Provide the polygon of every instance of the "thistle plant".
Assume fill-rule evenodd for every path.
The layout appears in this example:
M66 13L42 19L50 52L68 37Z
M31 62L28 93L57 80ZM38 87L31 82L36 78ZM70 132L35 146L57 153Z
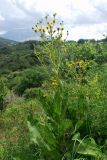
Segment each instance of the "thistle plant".
M49 20L49 16L46 16L44 20L39 21L32 29L37 33L40 34L40 39L41 37L43 43L39 46L35 46L34 51L35 54L38 58L40 64L49 70L49 77L48 81L43 84L42 89L39 94L39 98L38 99L41 106L41 112L34 114L29 115L28 125L31 136L31 140L38 146L39 153L37 152L38 156L38 160L40 159L47 160L77 160L86 159L90 160L93 156L96 160L100 160L103 155L100 147L98 147L95 141L88 136L90 136L89 125L87 122L88 119L87 108L89 109L90 103L89 90L87 90L88 82L85 82L85 79L90 68L92 66L90 61L78 59L79 60L72 59L71 61L69 50L67 43L65 43L66 39L63 39L63 35L65 32L62 21L60 24L56 18L56 14L53 14L52 20ZM85 137L81 137L80 132L85 128L86 132L84 136ZM68 36L68 30L66 36ZM83 150L86 148L86 151Z
M48 16L45 17L44 22L43 20L38 22L35 26L35 27L31 28L37 33L40 34L41 40L46 44L44 45L43 43L43 47L40 46L38 50L36 46L34 53L38 58L38 59L42 65L46 64L46 62L47 60L49 64L51 69L52 74L58 78L59 75L60 77L60 71L61 67L63 64L63 59L65 58L67 50L64 42L66 39L63 38L65 33L64 27L63 25L63 21L59 23L58 24L58 20L56 18L56 14L53 14L53 19L51 20L50 21ZM66 37L67 39L68 34L69 34L67 30Z
M48 14L44 19L45 20L41 20L38 22L37 23L34 27L31 28L36 32L40 34L41 40L46 41L58 40L59 39L61 40L63 37L65 31L64 30L63 21L59 23L58 24L58 20L56 18L56 14L57 13L53 14L53 16L52 20L47 19L49 18ZM67 37L69 33L68 32L67 30Z

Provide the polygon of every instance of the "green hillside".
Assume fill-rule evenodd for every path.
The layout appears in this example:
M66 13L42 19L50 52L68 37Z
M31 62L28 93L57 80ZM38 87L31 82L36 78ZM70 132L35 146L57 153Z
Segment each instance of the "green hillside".
M17 44L18 42L11 40L3 38L0 37L0 47L3 47L4 46Z
M36 41L28 41L20 43L15 42L13 41L0 38L0 70L0 74L5 74L10 73L16 71L23 71L25 69L30 68L37 65L38 63L37 57L34 54L34 45L38 48L39 45L43 46L42 42ZM77 44L81 46L88 42L89 41L93 48L94 47L96 46L100 53L100 50L102 50L103 54L99 55L100 57L100 62L107 61L107 50L106 40L101 41L97 42L92 40L80 40L77 42L73 41L65 42L72 46ZM102 43L102 48L100 48L100 46ZM96 58L97 61L98 57L98 55ZM81 50L80 52L82 52Z
M0 74L3 73L10 73L12 71L23 70L30 67L35 66L37 62L37 60L34 55L33 52L34 52L33 49L33 43L34 43L33 41L29 42L18 43L14 44L10 43L12 45L9 45L8 41L9 42L12 42L8 40L4 42L8 43L8 44L7 43L4 47L4 45L5 44L0 42L1 47L0 48Z

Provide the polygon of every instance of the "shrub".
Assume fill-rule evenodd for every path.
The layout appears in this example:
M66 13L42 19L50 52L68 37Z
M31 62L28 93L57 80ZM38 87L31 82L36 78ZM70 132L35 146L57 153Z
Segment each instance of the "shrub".
M2 110L4 106L4 103L7 92L7 88L2 78L0 78L0 110Z
M31 99L34 98L38 98L39 96L39 94L40 88L29 88L31 89L26 89L24 92L24 97L28 99L31 98Z
M48 78L48 74L47 70L43 67L39 67L35 69L30 69L25 72L19 84L16 88L15 90L18 95L22 95L26 89L37 87L40 87L42 84L44 80L45 82Z

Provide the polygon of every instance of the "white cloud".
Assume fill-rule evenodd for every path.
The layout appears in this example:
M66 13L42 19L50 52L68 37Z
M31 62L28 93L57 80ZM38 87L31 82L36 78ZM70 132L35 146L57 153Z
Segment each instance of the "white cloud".
M96 8L92 5L93 4L89 2L92 0L14 0L14 2L19 8L24 10L25 11L29 13L32 13L36 15L36 13L41 13L43 14L48 13L52 13L57 12L59 16L63 17L63 19L68 19L70 20L75 19L76 22L76 19L79 15L81 18L81 15L86 15L87 17L91 16L96 13ZM11 1L13 0L9 0Z
M16 4L23 8L27 11L32 12L40 12L44 13L46 12L50 12L54 13L52 12L57 12L62 15L62 14L64 15L66 14L65 11L68 13L67 6L69 6L71 2L71 0L35 0L37 1L33 0L13 0L17 3Z
M87 39L91 39L95 38L96 40L98 39L102 39L103 37L104 39L103 34L106 34L107 32L107 23L102 23L104 24L98 24L83 26L84 25L80 26L79 26L72 28L69 29L70 31L69 37L67 38L77 40L82 38L85 39L85 38Z
M4 21L5 19L0 13L0 21Z
M0 21L2 20L2 23L5 28L6 25L6 29L10 28L14 30L14 28L16 28L20 30L20 28L25 28L26 31L27 29L27 25L30 29L30 25L32 28L32 23L34 22L35 24L35 19L40 19L42 15L43 16L48 13L50 14L55 12L58 13L59 18L63 20L64 20L66 26L70 31L70 35L69 37L73 39L86 38L101 38L103 34L107 33L107 28L106 30L107 22L107 0L0 0L0 10L3 16L4 17L0 16ZM4 20L6 20L5 23L3 21Z
M0 35L2 35L8 32L6 31L0 31Z
M7 20L16 19L20 19L25 18L26 15L25 15L24 11L18 8L14 2L13 4L13 0L0 0L0 13L2 13L2 16Z

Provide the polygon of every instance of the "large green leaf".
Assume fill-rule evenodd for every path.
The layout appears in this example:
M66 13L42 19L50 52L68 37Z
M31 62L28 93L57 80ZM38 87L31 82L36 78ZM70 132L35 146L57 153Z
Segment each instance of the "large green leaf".
M51 150L54 150L56 147L57 141L56 143L56 138L53 132L51 125L47 124L48 125L44 124L46 125L39 125L39 127L38 128L42 138L44 142L48 145Z
M88 139L81 140L79 146L78 144L77 153L84 155L91 156L97 158L98 158L102 157L102 153L101 152L100 147L98 147L93 138L86 138Z
M30 137L32 141L38 144L38 139L42 139L40 134L35 126L32 126L30 122L28 120L28 126L30 133Z
M29 127L31 141L32 141L37 144L39 145L40 143L41 142L43 146L47 148L49 151L50 149L50 148L48 144L46 144L40 133L36 127L37 126L32 126L30 122L28 120L28 129Z

